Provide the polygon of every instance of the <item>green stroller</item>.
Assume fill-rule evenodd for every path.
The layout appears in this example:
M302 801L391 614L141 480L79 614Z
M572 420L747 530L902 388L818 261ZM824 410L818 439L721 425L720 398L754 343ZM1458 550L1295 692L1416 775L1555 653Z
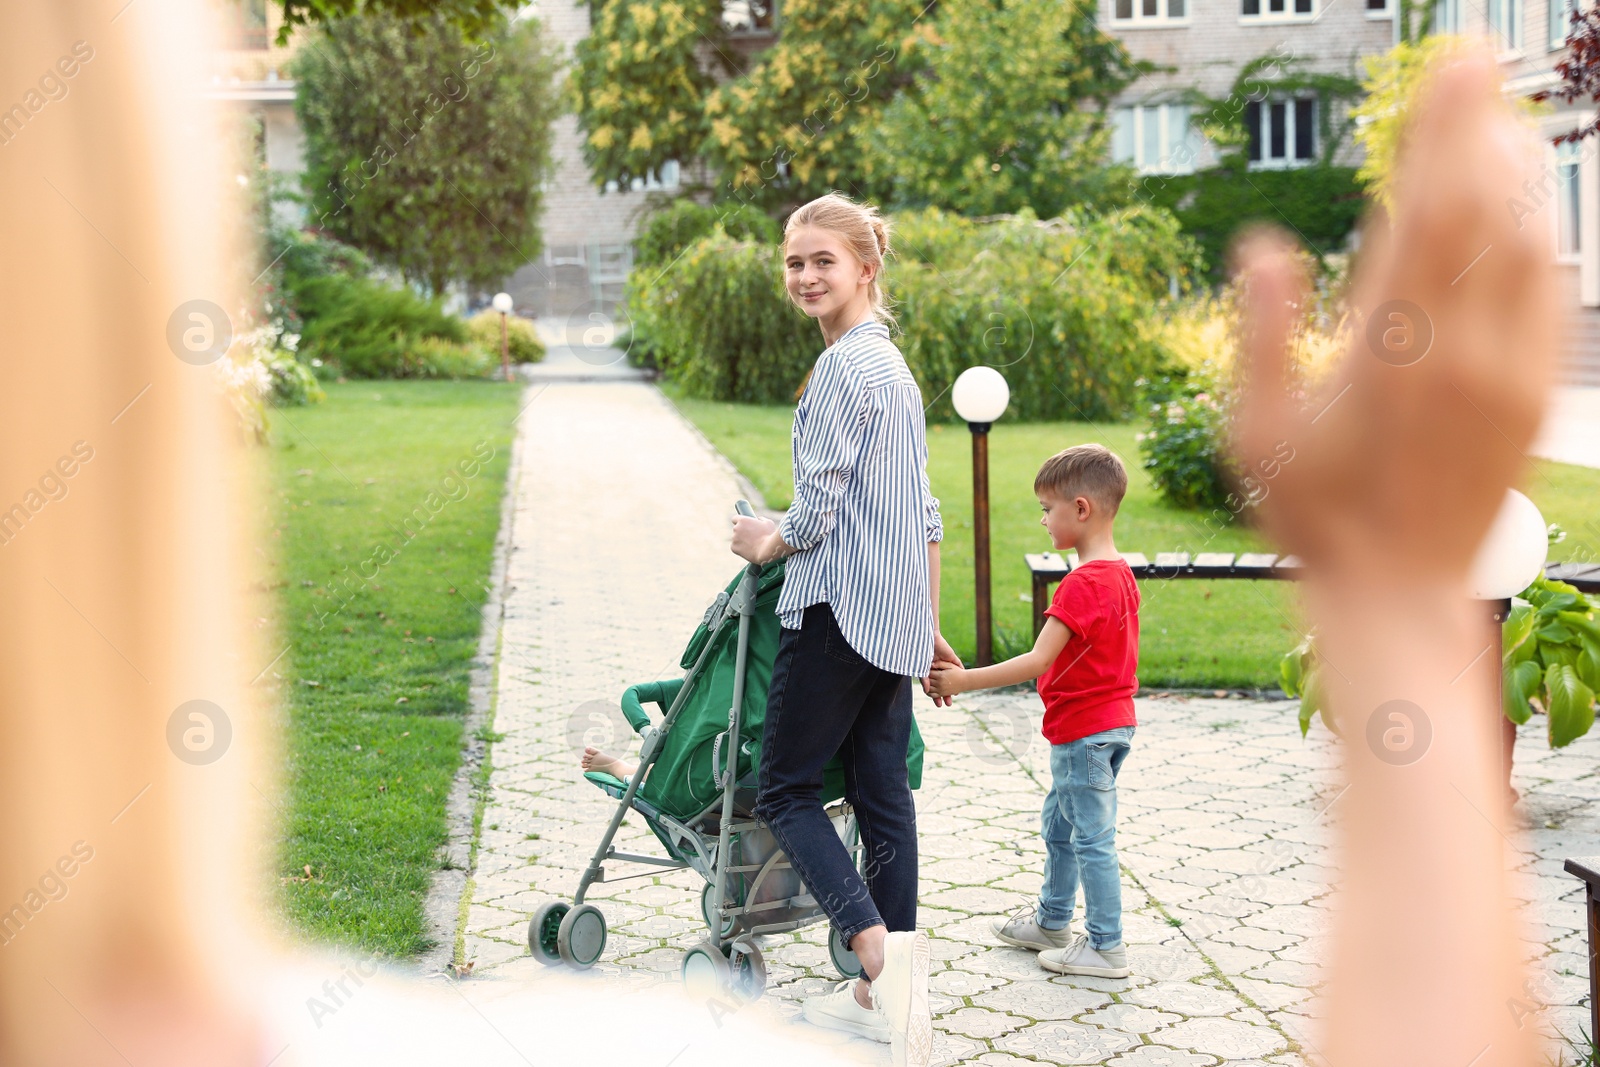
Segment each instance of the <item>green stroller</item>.
M692 869L702 877L701 910L709 935L686 951L680 969L686 985L707 996L728 993L746 1000L761 996L767 973L756 937L793 930L827 919L767 829L753 815L767 692L781 632L776 607L786 568L780 563L747 566L714 600L681 657L685 678L632 685L622 696L622 711L642 740L638 769L627 782L608 774L588 771L584 776L619 803L569 906L563 899L544 903L531 918L527 939L532 954L543 962L589 968L602 956L607 936L605 917L584 895L595 882L652 876L663 870ZM836 757L824 771L823 801L841 839L859 866L862 850L854 814L845 802L843 768ZM664 857L621 852L612 843L625 814L636 810L663 847ZM842 977L859 975L859 961L830 929L829 956ZM919 788L925 747L914 723L907 758L911 787ZM606 861L645 865L651 870L619 876L607 874ZM654 725L643 705L656 704L664 717ZM753 514L746 502L738 502L740 514Z

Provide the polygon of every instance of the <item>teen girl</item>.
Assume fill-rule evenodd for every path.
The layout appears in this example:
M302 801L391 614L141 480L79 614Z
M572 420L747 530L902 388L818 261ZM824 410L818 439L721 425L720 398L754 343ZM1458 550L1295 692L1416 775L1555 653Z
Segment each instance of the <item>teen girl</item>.
M917 838L906 760L912 717L911 678L926 678L933 660L959 662L938 631L938 548L943 525L928 486L923 398L885 324L892 320L880 282L890 234L876 210L831 193L799 208L786 223L783 250L787 293L796 306L819 323L827 347L817 359L795 414L792 441L795 487L793 504L782 521L734 517L733 552L752 563L791 556L778 608L783 628L769 692L756 809L860 963L864 977L804 1002L804 1015L811 1022L891 1043L896 1064L926 1065L931 1054L931 1019L927 1003L928 939L916 930ZM866 853L865 879L858 873L821 804L822 768L838 752Z

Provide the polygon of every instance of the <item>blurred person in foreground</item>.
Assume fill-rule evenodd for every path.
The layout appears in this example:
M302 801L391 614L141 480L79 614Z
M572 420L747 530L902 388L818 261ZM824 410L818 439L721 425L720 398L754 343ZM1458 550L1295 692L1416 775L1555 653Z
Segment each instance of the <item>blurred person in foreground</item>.
M764 1063L827 1062L828 1051L751 1024L756 1013L686 1011L665 997L561 980L421 986L276 947L262 922L266 732L249 684L273 654L241 624L257 549L242 533L255 496L210 371L177 359L167 337L174 310L197 298L237 307L222 281L240 243L211 107L202 100L202 4L38 1L0 7L0 66L23 82L49 75L49 92L20 91L27 115L0 146L0 321L6 324L0 384L0 498L27 508L0 548L0 812L0 901L27 905L0 947L0 1064L218 1067L332 1063L564 1063L592 1059L592 1035L605 1027L609 1053L648 1063L721 1061L731 1044ZM1289 437L1297 450L1263 508L1269 531L1310 565L1307 593L1327 657L1350 682L1330 696L1337 715L1356 723L1383 701L1403 697L1428 710L1435 731L1428 757L1405 769L1382 765L1359 744L1346 745L1350 790L1342 804L1345 865L1324 1059L1350 1065L1532 1065L1531 1033L1518 1030L1504 1003L1521 988L1506 877L1505 802L1495 783L1493 656L1483 657L1455 687L1449 682L1492 636L1464 593L1465 568L1536 429L1550 370L1556 326L1545 228L1515 229L1504 203L1538 167L1530 139L1499 98L1493 62L1485 52L1444 73L1426 99L1403 159L1394 238L1372 224L1357 286L1362 308L1405 298L1427 311L1438 334L1430 354L1411 368L1381 365L1356 339L1342 369L1349 390L1316 422L1284 399L1284 348L1303 288L1283 237L1259 233L1238 254L1251 302L1238 450L1247 466ZM201 698L233 717L232 748L207 766L176 760L167 738L173 709ZM336 1017L309 1023L303 1001L330 983L345 992ZM67 494L29 495L41 476L70 479Z

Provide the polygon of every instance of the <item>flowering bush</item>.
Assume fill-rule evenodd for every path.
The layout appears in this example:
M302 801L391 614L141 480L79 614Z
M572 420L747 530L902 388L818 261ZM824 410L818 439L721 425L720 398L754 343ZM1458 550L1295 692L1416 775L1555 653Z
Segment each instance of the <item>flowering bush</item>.
M228 352L215 363L221 387L238 416L246 433L258 441L266 440L266 406L298 406L322 401L326 397L311 367L301 362L297 355L299 335L287 330L285 316L275 315L261 325L245 330L236 337Z
M1143 381L1148 429L1138 435L1145 466L1160 493L1175 507L1226 509L1233 518L1265 497L1265 481L1275 476L1278 466L1293 459L1295 442L1280 442L1273 460L1260 471L1245 475L1229 459L1226 438L1232 402L1234 366L1237 360L1238 312L1237 294L1228 289L1218 298L1200 301L1173 315L1153 318L1148 327L1154 341L1167 353L1177 370L1151 382ZM1347 344L1348 315L1339 310L1334 292L1343 264L1336 261L1322 277L1291 343L1290 395L1302 404L1328 375Z

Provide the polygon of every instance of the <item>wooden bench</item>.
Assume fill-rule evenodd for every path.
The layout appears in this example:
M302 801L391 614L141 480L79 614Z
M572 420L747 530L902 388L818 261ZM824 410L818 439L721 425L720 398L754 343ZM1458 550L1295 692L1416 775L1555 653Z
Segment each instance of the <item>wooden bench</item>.
M1591 1019L1590 1036L1600 1034L1600 968L1597 964L1597 951L1600 947L1600 856L1576 859L1570 858L1565 861L1564 869L1582 880L1585 884L1585 905L1588 939L1589 999Z
M1141 553L1121 553L1136 579L1236 579L1295 580L1303 574L1303 566L1297 557L1262 553L1197 553L1158 553L1153 562ZM1032 611L1035 637L1042 630L1051 586L1066 576L1072 568L1071 561L1054 552L1025 554L1032 581ZM1600 592L1600 564L1566 563L1548 563L1545 570L1546 577L1567 582L1585 592Z

